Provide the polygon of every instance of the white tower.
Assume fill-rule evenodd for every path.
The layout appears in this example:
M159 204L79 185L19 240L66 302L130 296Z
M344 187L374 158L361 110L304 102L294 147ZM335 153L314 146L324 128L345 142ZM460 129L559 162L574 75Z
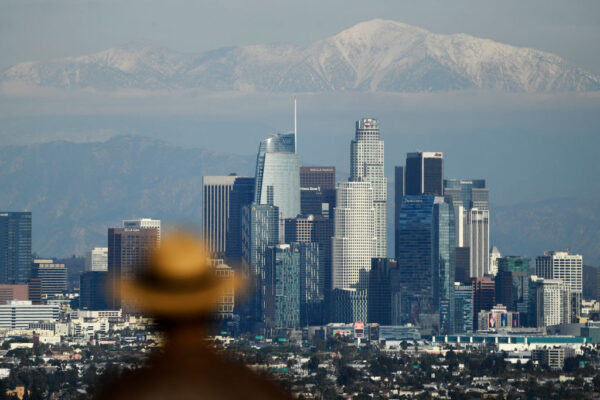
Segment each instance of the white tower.
M374 257L387 257L387 223L386 218L387 204L387 181L384 170L384 143L380 138L378 120L370 118L365 118L356 122L356 136L351 145L351 174L350 181L357 182L370 182L373 190L373 206L375 210L375 219L374 223L375 235L377 241Z

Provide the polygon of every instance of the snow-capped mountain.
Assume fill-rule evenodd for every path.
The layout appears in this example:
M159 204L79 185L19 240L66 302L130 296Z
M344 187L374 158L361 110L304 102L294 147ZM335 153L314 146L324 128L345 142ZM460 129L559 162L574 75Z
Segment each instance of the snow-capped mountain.
M0 77L3 82L19 81L38 86L62 88L91 88L104 91L124 89L140 89L145 90L193 88L207 90L310 92L352 90L358 91L411 92L457 90L470 88L493 89L515 92L590 91L600 90L600 77L570 64L556 55L533 49L511 46L463 34L442 35L398 22L377 19L358 24L336 35L304 47L289 45L255 45L220 49L199 54L184 54L165 48L136 43L85 56L71 57L45 62L27 62L18 64L5 71Z

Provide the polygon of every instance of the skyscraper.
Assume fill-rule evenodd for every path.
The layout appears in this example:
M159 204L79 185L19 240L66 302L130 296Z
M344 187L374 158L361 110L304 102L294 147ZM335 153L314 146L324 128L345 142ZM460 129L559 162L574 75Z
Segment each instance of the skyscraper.
M451 198L456 217L456 248L469 248L469 271L470 277L480 277L491 273L489 253L489 194L484 180L444 179L444 195Z
M255 177L236 177L231 191L229 205L229 217L226 242L226 257L229 263L234 266L240 264L242 257L242 208L252 203L254 199L255 181Z
M120 280L131 280L139 277L142 272L142 268L147 265L151 252L159 243L159 232L160 220L154 220L144 219L138 221L147 221L147 223L136 224L131 221L123 221L124 228L108 228L108 269L109 277L113 280L113 284L110 301L110 308L115 309L122 308L125 313L136 312L135 298L131 301L121 301L120 297L120 293L117 285Z
M543 256L536 257L536 264L535 271L537 276L546 279L559 279L565 284L571 295L571 313L573 320L570 322L577 322L577 317L579 317L581 312L581 305L583 289L583 263L581 255L571 254L567 251L546 251Z
M108 247L94 247L93 249L86 252L85 269L86 272L97 271L102 271L106 272L108 268Z
M230 197L236 178L233 174L229 176L203 176L202 181L203 185L202 204L202 230L203 238L210 252L217 258L222 258L225 256L227 240L227 233L229 221L230 207Z
M279 207L279 219L293 218L300 214L300 174L299 157L295 150L295 134L276 134L260 142L257 158L256 170L255 203L259 205L269 204Z
M474 318L473 311L473 287L470 285L463 285L458 282L455 282L455 287L454 291L455 297L454 330L454 333L458 334L463 333L473 333L473 322Z
M415 152L407 154L404 176L405 195L421 195L421 194L442 196L444 194L443 187L443 153L439 152Z
M335 207L335 186L336 182L335 167L329 166L301 166L300 171L301 201L301 214L308 215L308 214L321 215L326 217L333 218L333 211Z
M496 303L506 306L508 311L518 311L523 321L527 319L529 295L530 259L525 257L511 256L506 256L498 259L498 272L495 278L496 296Z
M10 284L21 283L25 283L30 279L32 255L31 254L32 232L32 216L31 212L0 212L0 283Z
M473 298L473 317L474 315L473 329L478 331L478 315L481 310L491 310L496 303L495 298L495 281L490 277L484 277L472 278Z
M252 203L242 208L242 259L243 273L250 281L252 296L246 304L240 304L240 310L243 314L248 324L263 321L264 300L264 290L263 283L265 278L266 258L266 253L269 247L277 245L279 241L279 212L278 207L268 204L260 204Z
M402 198L405 194L405 170L404 166L395 166L395 189L394 206L395 210L394 215L394 219L395 237L394 235L395 250L394 254L397 258L398 254L398 247L397 249L398 237L399 223L400 213Z
M292 329L300 327L300 303L301 295L300 290L301 286L300 279L300 253L297 247L286 244L282 244L270 247L266 252L266 267L264 285L265 290L264 299L265 309L264 313L265 323L268 327L279 329Z
M560 279L546 279L534 275L530 277L529 300L529 307L528 318L529 326L536 327L542 327L563 324L567 324L571 322L571 299L572 297L567 284Z
M454 288L455 232L453 207L443 197L423 195L417 196L407 195L403 198L399 220L398 253L397 257L402 291L402 310L404 321L419 325L424 328L447 333L452 332L454 305Z
M387 180L384 169L384 142L380 139L379 124L376 119L368 118L364 118L356 122L356 127L355 138L351 143L351 172L350 181L357 182L370 182L373 189L373 206L375 211L374 230L376 241L375 257L387 258L387 222L386 218L387 210Z
M396 314L398 310L393 309L398 308L397 299L400 290L400 286L398 270L398 265L395 260L387 258L373 258L370 273L368 295L368 322L373 323L378 323L381 325L392 325L392 316Z
M109 309L109 300L107 290L108 281L107 280L108 275L107 271L86 271L80 275L80 294L79 303L81 309L94 310L105 310Z
M370 182L353 181L339 183L337 191L337 205L335 210L334 235L332 242L332 289L353 289L365 292L364 299L368 288L368 276L371 265L371 260L376 254L377 239L375 229L375 209L373 201L373 188ZM365 311L364 315L360 315L362 322L366 321L366 304L360 308ZM346 315L358 315L352 312ZM333 315L334 320L340 317Z
M55 296L60 294L64 294L67 290L67 270L64 264L55 263L52 259L37 259L33 261L32 273L31 274L32 280L39 279L41 284L41 292L42 296Z
M123 229L155 229L157 233L157 243L159 243L161 238L161 220L156 220L149 218L137 218L135 219L123 220Z

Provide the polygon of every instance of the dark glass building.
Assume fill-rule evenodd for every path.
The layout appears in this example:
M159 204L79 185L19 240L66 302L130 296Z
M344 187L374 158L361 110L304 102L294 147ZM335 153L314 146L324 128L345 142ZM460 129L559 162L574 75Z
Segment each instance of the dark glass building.
M456 281L454 292L455 296L454 333L458 334L465 333L473 333L473 321L474 317L473 312L473 289L471 285L462 285Z
M404 173L405 179L405 195L420 195L422 194L442 196L444 194L443 187L443 154L440 152L414 152L407 154L406 164Z
M105 310L109 309L109 304L107 291L108 287L107 286L108 282L107 279L108 273L104 271L89 271L81 274L80 279L80 308L90 310Z
M527 321L529 293L528 294L530 273L530 259L525 257L511 256L506 256L498 259L498 272L495 278L496 303L506 306L508 311L519 311L522 321Z
M313 214L333 218L333 213L336 203L336 191L335 187L336 173L335 167L327 166L302 166L300 169L300 185L301 189L300 194L301 210L301 214L306 215Z
M32 258L31 254L32 236L32 216L31 212L0 212L0 283L6 284L27 283L31 276L31 268Z
M367 295L368 299L367 303L368 307L368 322L383 325L394 325L392 316L398 313L397 306L397 299L400 292L400 284L398 270L398 264L395 260L387 258L373 258L371 269L369 272L369 286Z
M495 285L494 280L490 277L479 277L477 278L472 278L473 298L473 327L474 331L478 330L478 315L481 310L491 310L496 303L495 296Z
M242 257L242 208L252 203L254 198L255 182L255 178L251 177L236 177L231 190L229 204L229 215L226 244L226 258L229 264L235 267L241 263Z
M454 288L455 232L453 207L443 197L422 195L418 196L406 195L403 199L400 214L398 235L398 261L399 277L402 287L401 307L403 323L412 323L432 332L451 333L454 309Z
M401 207L402 199L405 193L405 170L404 166L395 166L395 186L394 195L395 193L394 204L395 210L394 215L395 243L395 255L397 258L398 252L397 244L398 242L398 235L400 211Z

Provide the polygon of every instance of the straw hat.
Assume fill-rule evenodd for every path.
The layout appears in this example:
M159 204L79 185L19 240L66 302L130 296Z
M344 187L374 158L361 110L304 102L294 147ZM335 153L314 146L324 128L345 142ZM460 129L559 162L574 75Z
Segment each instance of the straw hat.
M241 280L236 277L229 279L218 278L210 262L210 254L198 238L188 233L174 233L164 238L160 246L155 249L145 270L139 279L133 280L122 280L119 285L122 298L134 302L141 310L160 316L179 316L199 314L206 314L213 310L222 295L233 295L233 290L241 286Z

